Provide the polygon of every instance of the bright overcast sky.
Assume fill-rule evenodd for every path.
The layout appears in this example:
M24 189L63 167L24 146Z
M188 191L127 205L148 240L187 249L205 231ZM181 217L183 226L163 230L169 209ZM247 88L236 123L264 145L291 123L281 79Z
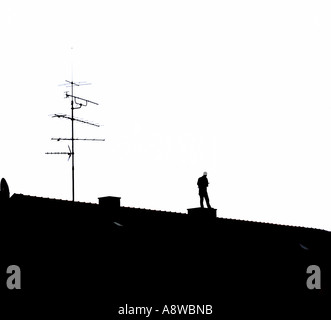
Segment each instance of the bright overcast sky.
M105 138L106 142L76 142L76 201L97 202L99 196L121 196L121 205L182 212L199 205L197 178L208 171L210 201L220 217L331 229L331 1L246 1L186 1L178 0L156 1L97 1L42 1L4 0L0 6L1 53L0 66L1 113L1 141L0 178L5 177L12 192L71 200L71 164L66 155L44 155L48 151L68 151L68 141L51 141L51 137L70 137L70 120L50 118L53 113L70 113L70 101L63 98L66 88L57 85L71 79L72 69L74 81L86 81L93 84L75 89L75 95L100 103L75 111L75 117L103 124L98 128L76 123L76 138Z

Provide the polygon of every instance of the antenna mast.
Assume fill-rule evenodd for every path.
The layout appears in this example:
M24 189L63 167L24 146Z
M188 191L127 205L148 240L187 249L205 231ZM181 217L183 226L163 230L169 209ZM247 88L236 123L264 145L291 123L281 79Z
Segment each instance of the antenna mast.
M46 152L46 154L65 154L69 156L68 159L69 160L71 156L72 166L72 201L75 201L75 162L74 141L105 141L105 139L79 139L74 137L74 123L75 121L90 125L99 127L100 125L92 123L87 121L74 118L74 110L79 109L83 106L87 106L89 103L93 104L98 105L98 103L82 98L74 96L74 86L89 85L89 83L85 83L81 82L76 83L72 81L64 80L68 83L62 85L71 86L71 94L65 91L65 98L71 98L71 116L63 114L56 114L52 115L52 117L68 119L71 120L71 138L52 138L52 140L60 141L65 140L71 140L71 149L68 145L69 152Z

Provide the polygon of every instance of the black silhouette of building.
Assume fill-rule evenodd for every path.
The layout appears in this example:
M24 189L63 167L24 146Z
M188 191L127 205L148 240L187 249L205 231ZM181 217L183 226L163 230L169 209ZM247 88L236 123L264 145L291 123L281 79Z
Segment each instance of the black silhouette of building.
M163 305L206 304L213 306L213 316L234 319L243 315L263 316L267 318L272 314L289 315L292 311L294 316L312 311L329 296L331 266L329 261L331 240L330 233L323 230L220 218L216 218L216 211L197 208L188 209L188 214L127 207L121 206L119 197L101 197L98 204L75 202L15 194L8 199L2 199L0 204L1 222L2 288L3 296L13 315L20 312L46 318L48 314L76 318L77 314L98 318L102 315L109 315L108 319L128 319L117 314L118 307L126 305L163 307ZM9 264L19 265L22 271L22 290L12 291L5 288L6 268ZM308 290L306 283L309 276L307 269L309 265L318 265L321 270L321 289ZM155 312L152 318L166 319L166 315Z

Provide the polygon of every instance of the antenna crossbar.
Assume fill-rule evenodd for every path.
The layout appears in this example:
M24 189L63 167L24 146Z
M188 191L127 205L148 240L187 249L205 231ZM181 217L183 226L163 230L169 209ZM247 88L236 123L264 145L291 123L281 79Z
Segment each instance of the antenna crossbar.
M51 140L61 141L65 140L69 140L72 141L70 140L81 141L105 141L105 139L94 139L78 138L73 138L75 139L69 138L51 138Z
M76 82L65 80L68 83L61 84L58 86L62 86L71 87L72 85L76 86L91 85L91 83L88 83L84 81L82 82Z
M54 155L57 154L55 155L63 154L70 155L73 153L69 152L47 152L44 154L49 154Z
M77 104L81 104L79 103L77 103L77 99L80 100L84 101L86 104L84 106L88 105L87 104L87 103L91 103L96 105L100 105L99 104L90 100L85 99L77 96L72 95L67 92L65 94L65 98L69 98L70 97L75 99L75 103Z
M100 127L100 125L80 119L70 117L69 115L61 114L56 114L52 115L52 117L63 118L70 120L79 122L94 126L99 127Z
M91 85L91 83L88 83L84 81L85 82L76 82L65 80L68 84L69 82L69 86L73 85L78 86L87 85Z

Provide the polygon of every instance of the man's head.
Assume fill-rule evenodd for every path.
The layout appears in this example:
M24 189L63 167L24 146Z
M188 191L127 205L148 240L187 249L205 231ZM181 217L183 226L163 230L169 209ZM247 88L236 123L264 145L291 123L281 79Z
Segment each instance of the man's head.
M205 172L204 171L203 176L207 176L207 172Z

